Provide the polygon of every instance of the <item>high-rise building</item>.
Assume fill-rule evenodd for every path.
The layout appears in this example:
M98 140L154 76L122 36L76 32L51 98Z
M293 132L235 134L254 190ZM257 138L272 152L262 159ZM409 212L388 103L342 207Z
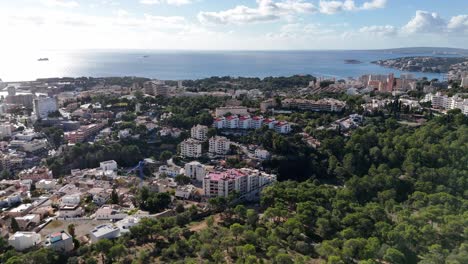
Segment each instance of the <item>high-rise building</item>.
M57 102L55 98L47 97L41 97L34 99L33 104L34 113L38 119L43 119L47 118L49 114L57 111L58 110L57 106Z
M230 140L225 137L217 136L209 139L209 153L214 154L221 155L225 155L229 152L230 148L230 144L231 144Z
M265 187L276 181L276 176L272 174L268 174L255 169L244 168L240 169L230 169L223 171L218 171L207 174L204 179L203 184L204 196L211 197L221 196L228 197L230 193L237 192L241 196L246 196L255 197Z
M208 127L203 125L196 125L191 128L191 137L198 140L205 141L207 138L208 131Z
M185 175L190 178L195 179L198 181L203 181L203 180L206 175L206 169L204 165L199 162L195 161L191 161L193 162L186 163L185 166Z
M202 142L191 138L183 141L180 145L180 153L183 157L196 158L201 157L202 153Z

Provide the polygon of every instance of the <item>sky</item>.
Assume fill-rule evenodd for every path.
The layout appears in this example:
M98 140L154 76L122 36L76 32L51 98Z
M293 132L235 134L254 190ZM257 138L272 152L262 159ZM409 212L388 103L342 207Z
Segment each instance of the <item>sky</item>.
M6 52L37 49L156 49L211 50L271 50L344 49L373 49L420 46L435 46L468 48L468 0L278 0L65 0L0 0L0 51Z

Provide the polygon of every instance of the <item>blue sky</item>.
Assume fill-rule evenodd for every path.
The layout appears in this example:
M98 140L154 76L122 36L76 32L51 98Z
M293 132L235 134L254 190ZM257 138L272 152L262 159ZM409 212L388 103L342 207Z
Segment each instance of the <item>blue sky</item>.
M0 0L0 31L5 41L0 42L0 50L41 49L205 49L211 50L226 49L370 49L412 46L443 46L468 48L468 0L462 0L253 0L108 0Z

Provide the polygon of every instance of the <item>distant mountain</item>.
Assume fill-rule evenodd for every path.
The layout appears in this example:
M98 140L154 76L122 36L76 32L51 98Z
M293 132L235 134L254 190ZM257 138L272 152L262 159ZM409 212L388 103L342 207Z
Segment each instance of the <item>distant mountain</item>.
M425 54L446 55L461 55L463 56L468 55L468 49L455 48L441 47L406 47L402 48L386 49L374 50L377 52L391 53L406 54Z

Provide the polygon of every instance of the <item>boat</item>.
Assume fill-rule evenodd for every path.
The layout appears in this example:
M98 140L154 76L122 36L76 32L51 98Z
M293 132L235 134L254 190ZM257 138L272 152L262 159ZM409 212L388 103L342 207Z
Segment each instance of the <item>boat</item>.
M148 58L150 56L148 55L144 55L143 58Z
M38 61L49 61L49 59L47 58L39 58Z

